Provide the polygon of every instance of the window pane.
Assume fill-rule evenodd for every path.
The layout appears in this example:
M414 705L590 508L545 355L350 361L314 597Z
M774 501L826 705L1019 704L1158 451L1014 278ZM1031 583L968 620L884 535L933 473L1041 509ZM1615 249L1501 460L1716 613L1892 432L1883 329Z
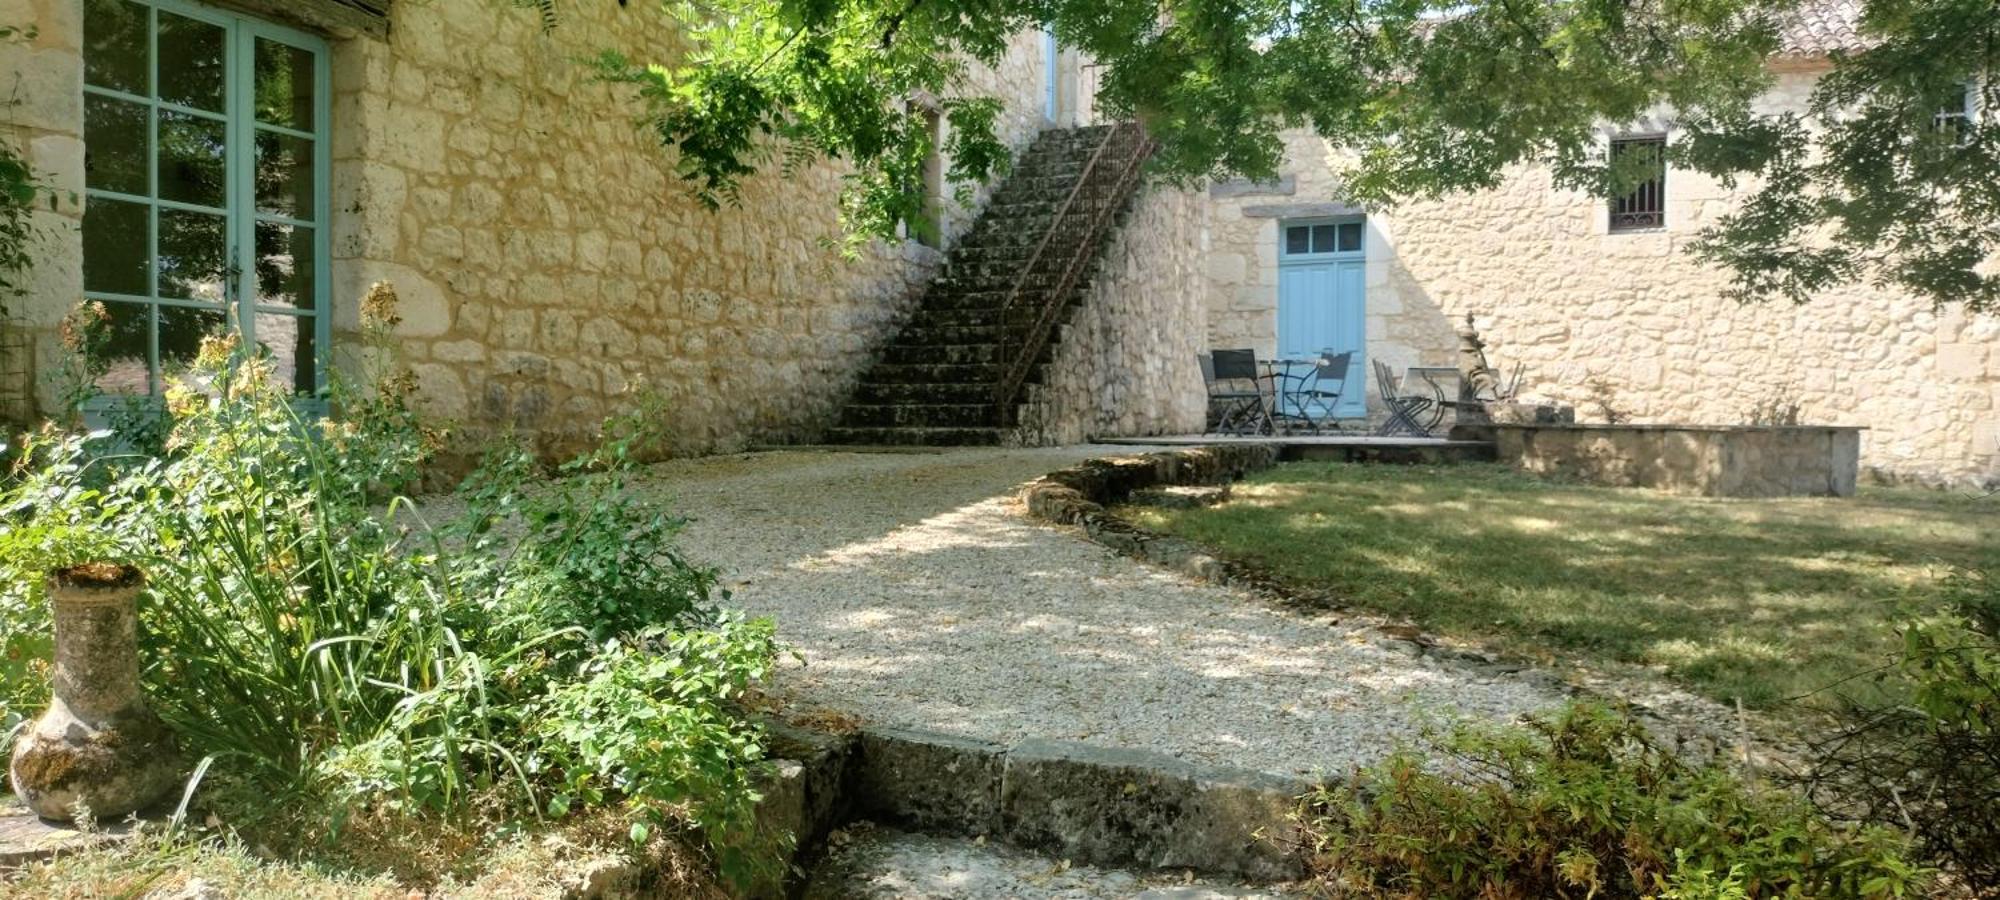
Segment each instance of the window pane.
M108 369L95 381L99 391L113 394L142 395L150 393L149 368L150 326L150 304L104 301L109 320L105 345L101 352Z
M166 199L223 209L226 203L225 123L161 109L159 116L160 161L159 166L159 196Z
M1362 249L1362 223L1344 223L1339 226L1339 243L1338 248L1340 252L1355 252Z
M84 7L84 51L86 83L142 96L149 95L148 8L126 0L86 0Z
M313 204L314 141L261 130L256 135L257 158L255 176L259 212L299 219L312 219L315 212Z
M203 338L224 332L228 325L226 314L220 309L202 309L162 305L158 307L159 323L159 350L162 376L171 376L186 368L198 352Z
M182 105L217 112L222 111L224 96L224 49L225 31L219 26L183 17L160 10L157 44L160 55L158 66L160 99Z
M1336 226L1328 225L1313 226L1312 253L1326 253L1335 252L1336 248L1335 234Z
M149 172L147 159L148 107L120 100L94 95L85 95L86 187L144 196L149 195Z
M257 258L257 303L267 306L279 306L305 310L313 309L316 260L313 229L272 222L259 222L256 226Z
M1311 252L1310 243L1310 228L1303 226L1287 227L1286 234L1287 238L1286 249L1286 254L1303 254Z
M83 222L84 282L86 290L144 296L149 294L149 207L145 205L101 198L90 198L87 203Z
M159 296L221 303L225 296L226 256L225 217L203 213L163 209L159 213Z
M258 353L271 363L277 383L299 393L310 393L317 390L315 317L273 313L260 313L255 317L254 330Z
M312 52L259 38L256 43L255 60L255 116L257 121L309 131L314 127L313 105L314 59Z

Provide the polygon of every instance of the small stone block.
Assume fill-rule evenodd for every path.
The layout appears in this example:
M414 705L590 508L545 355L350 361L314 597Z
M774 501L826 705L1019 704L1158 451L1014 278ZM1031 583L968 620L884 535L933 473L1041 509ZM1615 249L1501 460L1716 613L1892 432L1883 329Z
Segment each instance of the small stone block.
M1094 864L1193 869L1263 880L1284 880L1300 876L1304 868L1291 840L1289 814L1295 801L1309 786L1290 779L1249 771L1201 768L1162 754L1047 740L1029 740L1009 752L1001 794L1006 840Z
M1007 748L996 743L940 733L908 729L877 727L862 730L856 778L855 803L861 813L921 830L974 835L992 834L998 829L1001 777Z
M124 821L107 824L92 832L79 831L64 823L57 823L42 819L12 798L0 799L0 870L14 868L49 859L59 854L84 850L129 838L132 825Z

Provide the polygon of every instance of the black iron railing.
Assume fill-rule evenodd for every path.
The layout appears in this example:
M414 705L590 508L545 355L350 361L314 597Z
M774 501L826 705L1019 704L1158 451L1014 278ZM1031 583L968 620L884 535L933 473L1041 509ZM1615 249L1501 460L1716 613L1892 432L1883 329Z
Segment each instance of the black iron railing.
M1138 186L1144 162L1154 147L1141 125L1129 122L1108 127L1031 255L1023 265L1001 306L998 357L1000 371L995 388L995 401L1004 426L1014 424L1021 392L1050 341L1056 321L1113 229L1114 218Z

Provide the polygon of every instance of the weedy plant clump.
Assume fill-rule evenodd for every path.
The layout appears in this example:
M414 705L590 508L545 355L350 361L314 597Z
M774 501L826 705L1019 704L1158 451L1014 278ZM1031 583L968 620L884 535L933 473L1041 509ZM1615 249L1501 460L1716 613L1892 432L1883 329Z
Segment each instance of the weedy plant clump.
M0 492L0 725L34 716L48 700L46 573L77 561L112 560L142 567L149 579L141 604L144 673L149 699L199 766L191 786L196 807L272 846L336 845L359 826L490 819L496 835L616 810L632 846L672 839L703 850L716 870L740 882L763 874L776 857L752 839L762 735L744 716L741 699L769 674L779 651L770 622L746 620L726 610L714 574L673 551L681 521L632 486L649 435L631 421L609 425L605 445L550 472L520 446L495 448L435 523L406 495L438 442L411 414L406 379L389 378L370 395L335 396L333 416L305 416L256 355L218 337L164 399L165 438L158 455L121 452L113 440L51 425L21 442Z
M1908 859L1903 835L1881 827L1834 827L1794 795L1755 785L1718 762L1688 762L1654 741L1633 717L1598 705L1576 704L1516 726L1461 727L1431 739L1423 752L1409 751L1306 797L1300 812L1315 886L1341 897L1476 897L1497 900L1556 898L1715 900L1762 898L1894 898L1924 896L1931 874Z

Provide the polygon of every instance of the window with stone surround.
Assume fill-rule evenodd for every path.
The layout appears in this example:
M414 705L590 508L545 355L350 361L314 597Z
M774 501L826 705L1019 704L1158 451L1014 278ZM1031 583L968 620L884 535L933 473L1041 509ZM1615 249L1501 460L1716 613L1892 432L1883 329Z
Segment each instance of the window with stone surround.
M1647 168L1650 174L1628 193L1610 200L1609 231L1613 233L1654 230L1665 227L1666 167L1665 153L1666 139L1663 135L1612 139L1610 146L1610 158L1616 164L1632 161Z
M163 391L163 379L193 356L203 336L232 329L272 363L279 377L302 394L323 388L327 342L330 66L326 41L282 26L182 0L84 0L84 114L86 203L82 232L85 297L103 303L110 317L109 369L96 386L104 394L149 395Z

